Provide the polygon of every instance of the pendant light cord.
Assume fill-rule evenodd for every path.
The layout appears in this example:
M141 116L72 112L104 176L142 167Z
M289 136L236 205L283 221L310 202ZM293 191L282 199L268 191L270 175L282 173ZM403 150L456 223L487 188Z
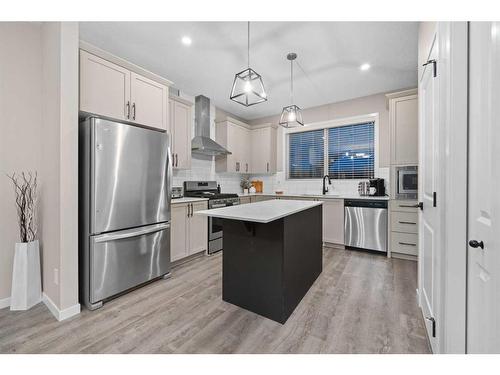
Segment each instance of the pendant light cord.
M247 26L247 56L248 68L250 68L250 21L248 21Z
M291 60L291 84L290 88L291 86L290 95L290 101L292 105L293 103L293 60Z

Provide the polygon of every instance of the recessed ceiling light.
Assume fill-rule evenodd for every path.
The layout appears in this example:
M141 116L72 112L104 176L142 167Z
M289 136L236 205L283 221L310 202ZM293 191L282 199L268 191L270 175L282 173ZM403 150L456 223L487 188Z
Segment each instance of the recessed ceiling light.
M183 36L181 41L184 45L188 46L192 44L192 40L191 38L187 36Z
M365 71L369 70L371 66L369 65L371 64L365 63L360 66L360 70Z

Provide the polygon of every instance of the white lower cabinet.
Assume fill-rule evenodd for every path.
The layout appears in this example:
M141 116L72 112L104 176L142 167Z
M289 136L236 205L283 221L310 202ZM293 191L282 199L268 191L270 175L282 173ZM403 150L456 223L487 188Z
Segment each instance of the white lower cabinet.
M208 236L208 221L207 217L193 214L198 211L207 209L209 204L205 201L197 202L172 204L171 217L171 262L176 261L194 254L207 250Z
M415 206L417 202L413 200L392 200L389 202L390 214L390 248L391 256L396 257L401 257L415 259L418 255L418 210Z
M323 242L337 244L344 244L344 203L343 199L328 199L323 201Z

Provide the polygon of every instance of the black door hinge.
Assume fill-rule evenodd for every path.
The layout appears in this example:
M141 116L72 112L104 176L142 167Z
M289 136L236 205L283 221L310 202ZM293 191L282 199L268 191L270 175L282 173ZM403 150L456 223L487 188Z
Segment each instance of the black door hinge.
M430 60L427 61L427 62L423 64L424 67L430 64L433 64L433 77L437 77L437 61L434 59Z
M432 337L436 337L436 322L434 318L435 317L428 317L424 318L426 319L432 323Z
M437 196L436 192L433 192L433 207L437 207Z

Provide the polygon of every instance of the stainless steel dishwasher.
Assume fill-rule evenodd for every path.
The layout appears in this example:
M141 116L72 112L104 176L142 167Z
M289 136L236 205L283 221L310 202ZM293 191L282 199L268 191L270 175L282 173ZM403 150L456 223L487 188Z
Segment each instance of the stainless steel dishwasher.
M345 235L345 246L348 247L387 252L388 220L387 200L346 200L344 201L345 213L344 233Z

